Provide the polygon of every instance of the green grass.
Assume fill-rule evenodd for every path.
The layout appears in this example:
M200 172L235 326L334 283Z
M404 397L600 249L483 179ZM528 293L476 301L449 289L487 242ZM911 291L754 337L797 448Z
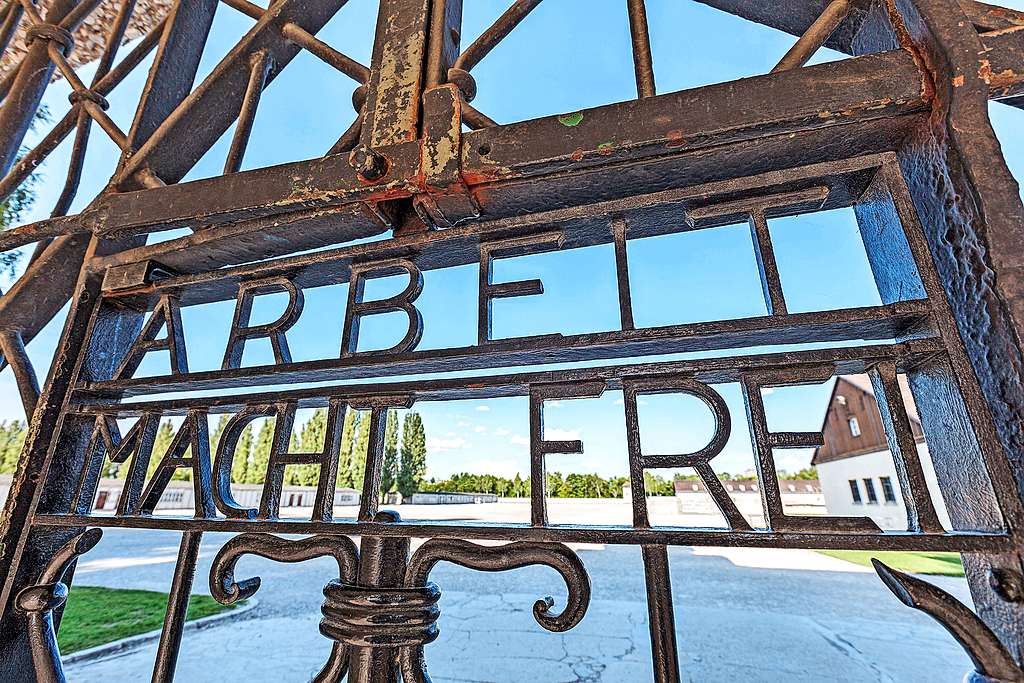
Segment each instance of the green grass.
M58 640L62 654L66 654L161 628L167 603L168 594L152 591L113 589L83 586L75 586L71 590L60 626ZM186 619L191 620L219 613L234 607L221 605L210 596L192 595L190 601Z
M959 553L952 552L905 552L889 551L881 552L838 550L823 550L819 553L861 565L871 566L870 558L876 558L893 568L908 573L953 576L965 576Z

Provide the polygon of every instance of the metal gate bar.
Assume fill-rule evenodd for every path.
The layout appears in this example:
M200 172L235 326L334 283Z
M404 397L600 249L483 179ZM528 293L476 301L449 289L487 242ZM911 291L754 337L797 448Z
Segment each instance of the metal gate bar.
M0 527L0 670L5 680L61 680L54 633L78 557L96 544L100 527L179 530L183 536L153 680L172 680L200 538L205 530L239 534L219 551L210 580L214 597L229 603L255 593L259 579L234 580L234 562L247 552L290 563L324 555L336 558L340 575L326 587L321 632L336 643L316 681L427 681L425 648L438 634L440 590L428 577L440 560L491 572L542 563L558 570L570 595L562 613L548 599L534 605L534 617L547 630L566 631L583 619L592 594L585 567L564 542L591 541L642 546L656 681L679 681L668 545L953 550L962 552L979 618L934 588L879 565L880 577L902 600L941 619L972 653L978 674L1005 681L1021 677L1021 502L1024 483L1021 278L1015 277L1024 211L987 119L990 99L1020 107L1024 90L1024 14L967 0L806 0L788 3L708 0L704 4L792 33L798 41L770 75L658 95L645 2L623 2L622 20L629 24L638 100L501 126L471 104L478 88L471 70L531 15L541 0L519 0L463 51L461 0L380 0L372 62L366 68L315 35L346 3L278 0L265 10L242 0L225 2L256 22L201 84L193 83L218 1L175 0L163 21L114 67L116 52L139 10L128 0L107 35L100 69L89 87L74 74L74 29L99 3L56 0L43 11L27 0L4 5L0 44L23 22L29 53L1 82L2 194L9 194L74 129L77 147L54 217L0 234L0 250L41 243L23 277L0 300L0 346L22 387L32 426ZM418 402L528 396L531 408L531 524L423 523L378 510L385 410ZM820 434L770 432L760 396L763 388L813 383L852 372L870 374L908 511L906 532L883 532L868 519L787 515L775 482L774 450L819 444ZM767 315L743 320L641 328L633 320L627 249L630 240L748 222ZM554 525L547 519L544 466L547 453L579 453L584 443L544 439L544 401L599 396L605 391L623 391L633 498L632 526ZM538 293L540 282L494 283L493 260L596 245L614 247L620 331L493 340L489 313L492 299ZM883 304L828 312L793 313L786 301L767 225L774 218L852 206ZM239 172L261 94L303 48L355 80L354 119L323 158ZM329 407L334 437L345 409L370 410L374 426L357 520L332 518L336 437L318 454L290 454L289 433L297 408ZM420 351L422 271L479 263L478 343L460 348ZM239 508L230 493L231 439L210 454L205 419L231 412L233 425L275 415L276 447L259 509ZM638 395L682 392L703 400L716 418L716 436L694 454L644 453L636 409ZM765 511L765 528L753 529L717 483L711 462L724 446L734 419L713 384L741 384ZM705 482L729 529L652 527L643 491L646 468L693 467ZM286 345L307 288L349 283L344 335L338 358L295 362ZM222 370L190 372L180 308L235 299L236 312ZM92 120L125 151L107 189L79 214L64 216L77 187ZM464 371L702 351L730 351L771 344L795 346L782 352L468 377ZM14 159L55 67L73 85L72 111L19 162ZM310 521L277 519L283 466L320 464L319 502ZM898 375L908 379L954 528L942 530L928 494L903 402ZM70 298L72 304L57 355L37 406L24 347ZM157 54L130 130L124 134L104 113L106 97L155 47ZM406 313L409 333L394 348L364 354L357 343L360 318L388 310ZM194 519L150 516L167 478L181 467L193 470L197 505ZM107 457L134 462L116 516L92 515L97 472ZM236 134L220 177L179 181L236 119ZM154 478L144 482L155 426L164 414L187 418ZM272 324L249 327L253 297L285 291L289 310ZM437 373L447 377L258 392L262 386ZM386 301L363 300L367 279L408 274L407 289ZM133 378L139 360L158 347L174 358L167 375ZM266 338L274 347L275 364L242 368L242 347ZM823 45L858 57L803 67ZM193 234L146 247L146 235L184 226ZM122 436L116 419L140 419ZM344 242L391 233L384 239L352 246ZM235 389L238 395L203 395L212 389ZM294 542L269 533L305 534ZM411 554L410 538L428 539Z

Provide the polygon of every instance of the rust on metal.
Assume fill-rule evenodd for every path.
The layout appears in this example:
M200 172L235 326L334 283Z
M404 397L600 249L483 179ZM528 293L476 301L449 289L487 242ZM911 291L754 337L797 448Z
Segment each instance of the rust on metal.
M793 35L792 47L769 74L674 92L659 91L645 0L622 3L638 98L525 121L499 123L476 107L478 65L521 26L542 20L541 0L515 0L477 37L463 35L463 0L380 0L370 63L364 66L318 34L346 0L279 0L264 8L245 0L221 0L253 24L202 81L195 82L219 0L10 2L0 7L0 197L8 197L69 137L70 163L50 218L0 233L0 251L36 245L26 271L0 299L0 353L13 372L31 426L0 524L0 680L63 681L52 613L68 598L74 559L94 547L103 527L181 534L152 680L173 680L201 543L208 531L233 534L217 553L209 576L211 594L228 605L261 589L259 577L235 580L235 563L247 553L286 563L333 557L339 572L324 588L321 631L333 646L315 681L427 682L431 645L446 622L430 572L440 561L488 572L541 564L557 570L568 590L566 606L543 597L532 606L539 626L563 633L585 620L593 588L572 542L638 545L642 552L654 680L681 681L669 549L680 545L962 552L977 614L935 588L876 563L881 579L901 600L938 618L972 655L974 680L1023 680L1024 622L1021 535L1024 531L1024 280L1019 278L1024 209L989 122L989 101L1024 107L1024 13L968 0L803 1L701 0L703 4ZM386 415L421 403L512 397L528 402L530 513L529 523L422 522L380 509ZM766 390L869 375L907 513L905 531L883 531L868 517L800 516L784 508L775 463L780 450L821 445L822 433L771 430L763 399ZM765 314L734 320L646 326L634 314L629 247L634 241L737 224L747 224ZM589 443L545 437L545 403L621 392L633 518L628 525L556 525L548 518L547 456L585 453ZM611 330L503 338L494 333L494 300L540 295L543 280L498 281L496 260L606 246L619 325ZM853 210L881 301L876 306L800 312L783 284L770 222L835 209ZM322 156L259 169L243 163L262 95L304 50L355 83L352 105ZM420 299L431 271L476 267L477 339L461 347L424 348ZM722 529L653 524L644 492L648 469L692 468L727 522ZM687 395L705 404L715 430L697 450L644 448L638 406L642 396ZM288 339L311 289L348 284L338 351L313 359L294 358ZM766 523L755 527L730 498L713 467L735 427L749 431ZM357 518L335 519L333 500L342 429L347 411L369 412L369 440ZM259 507L242 507L232 493L231 466L244 428L260 418L276 421ZM190 367L182 309L222 301L235 306L216 370ZM94 126L122 151L108 186L72 215ZM284 470L292 464L315 468L319 478L309 519L280 519ZM55 74L72 90L70 111L24 151L25 135ZM108 100L151 53L156 53L130 127L124 131L107 115ZM25 347L70 302L68 317L47 381L41 387ZM953 528L944 528L928 488L907 406L912 393ZM326 408L325 445L315 453L293 453L290 442L299 409ZM196 490L193 516L152 515L170 478L188 470ZM408 322L401 340L382 350L359 345L362 321L389 312ZM94 510L99 476L107 462L130 465L114 515ZM235 126L220 176L182 180L230 127ZM266 294L286 297L278 319L254 325L253 304ZM368 282L394 275L409 279L398 294L368 299ZM154 454L157 426L169 416L183 419L166 453ZM253 366L242 357L251 343L269 344L274 362ZM732 412L717 384L739 385L745 408ZM216 449L209 442L208 419L229 416ZM136 374L154 351L169 361L154 373ZM185 226L189 233L147 245L148 237ZM822 47L848 57L809 66ZM95 59L96 73L85 83L75 69Z

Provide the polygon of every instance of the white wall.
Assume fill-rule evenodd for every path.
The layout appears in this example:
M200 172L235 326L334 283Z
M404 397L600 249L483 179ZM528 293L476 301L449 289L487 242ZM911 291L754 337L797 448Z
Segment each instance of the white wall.
M903 503L902 494L892 456L889 450L885 450L817 465L817 469L829 516L868 516L884 529L895 530L907 530L906 508ZM940 495L932 464L926 446L920 443L918 450L925 476L939 519L945 528L951 528L947 511ZM886 503L880 477L890 477L897 499L897 503ZM878 504L869 503L863 480L872 478L878 498ZM851 479L857 480L863 502L854 504L849 483Z

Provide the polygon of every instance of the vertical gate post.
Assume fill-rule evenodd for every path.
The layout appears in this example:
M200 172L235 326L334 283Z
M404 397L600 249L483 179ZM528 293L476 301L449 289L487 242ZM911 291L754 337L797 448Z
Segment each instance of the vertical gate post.
M357 582L361 588L398 588L403 586L409 557L410 543L409 538L363 536L360 542L360 558ZM355 647L350 657L349 680L355 683L398 683L398 653L395 648L379 647ZM398 515L390 511L381 511L375 515L374 521L386 523L399 521Z
M976 29L955 0L887 0L904 48L914 52L933 89L933 110L925 125L914 131L899 151L898 160L938 276L963 343L963 358L952 357L952 365L942 378L927 370L910 379L919 402L927 393L945 394L959 390L974 421L980 447L1008 460L988 471L1011 533L1020 540L1019 512L1024 490L1024 369L1021 341L1024 334L1024 281L1020 246L1024 241L1024 208L990 123L985 49ZM1020 662L1024 649L1024 604L1007 583L1023 579L1021 550L1010 554L964 554L965 568L977 610ZM972 511L949 506L954 525L971 523ZM942 412L941 402L924 401L919 407L926 426L932 411ZM958 467L957 462L935 457L936 470ZM990 494L975 490L974 497L985 498ZM953 438L941 433L932 438Z
M430 12L430 0L380 0L365 110L366 114L360 141L361 146L372 149L382 146L417 140L421 97L424 82Z
M82 530L78 529L40 528L29 534L29 521L37 509L53 511L72 499L75 473L81 465L89 428L66 422L61 415L71 388L78 379L109 379L143 323L141 312L126 309L99 311L103 272L81 272L71 308L40 403L42 407L31 420L26 445L16 471L0 523L0 641L0 681L32 681L33 675L24 617L12 608L13 597L33 580L54 549ZM218 3L208 0L176 0L173 20L168 22L146 89L161 95L142 99L136 118L137 123L166 112L187 96L198 69L202 51L195 43L200 36L192 31L184 42L175 40L183 25L195 28L211 21ZM67 241L64 269L78 269L92 257L105 255L143 244L146 238L112 241L93 239L88 241L62 237L54 249ZM64 581L70 586L73 567ZM55 615L55 626L59 626L60 613ZM39 94L49 79L49 69ZM165 89L166 79L174 82Z
M34 680L29 637L24 621L25 617L14 608L13 600L20 590L33 582L55 550L83 530L78 528L38 528L30 533L30 519L38 508L59 508L62 502L70 502L75 486L75 463L84 457L84 441L88 439L87 430L67 422L61 414L70 391L78 377L93 378L109 377L119 360L118 349L127 349L142 320L137 314L98 315L102 273L83 273L40 404L30 423L25 449L18 463L0 525L0 680L13 682ZM95 240L86 257L96 252L98 244ZM71 576L63 582L70 585ZM54 620L59 626L59 613Z

